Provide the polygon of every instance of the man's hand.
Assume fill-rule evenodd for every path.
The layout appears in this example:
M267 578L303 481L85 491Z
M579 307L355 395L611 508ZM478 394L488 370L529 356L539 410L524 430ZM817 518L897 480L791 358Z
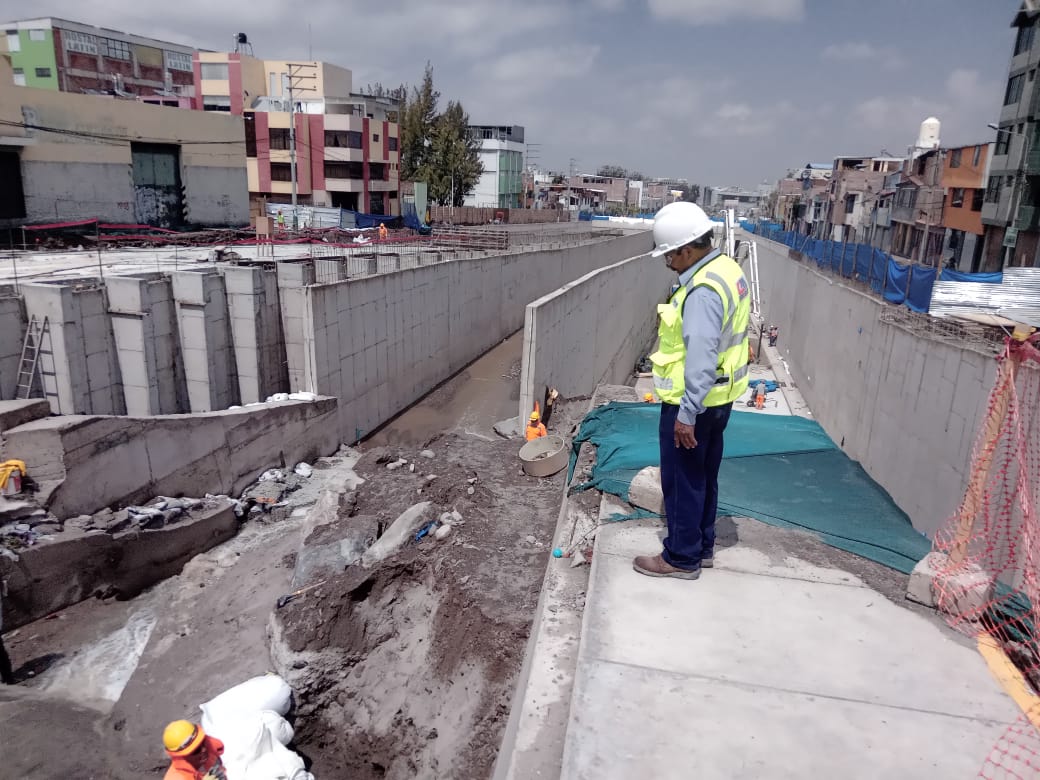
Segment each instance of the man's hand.
M694 426L685 424L677 420L674 427L674 435L676 448L682 447L688 449L693 449L698 445L695 436L695 430Z

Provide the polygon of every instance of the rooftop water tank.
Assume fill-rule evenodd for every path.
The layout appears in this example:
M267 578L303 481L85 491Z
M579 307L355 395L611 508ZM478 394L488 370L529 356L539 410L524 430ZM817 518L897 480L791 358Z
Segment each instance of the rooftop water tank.
M940 144L940 132L941 124L940 120L934 117L929 117L921 123L916 147L922 149L931 149L938 148Z

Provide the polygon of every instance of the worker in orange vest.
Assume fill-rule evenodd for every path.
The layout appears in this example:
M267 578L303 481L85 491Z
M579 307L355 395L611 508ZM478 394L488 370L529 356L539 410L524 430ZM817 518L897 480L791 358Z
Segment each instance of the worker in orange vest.
M224 751L224 744L215 738L206 735L201 727L186 720L178 720L170 723L163 732L163 741L166 752L173 760L163 780L227 780L227 774L221 758Z
M525 436L527 441L532 441L547 435L547 430L545 426L540 420L540 413L537 411L533 411L530 416Z
M388 230L385 224L381 222L378 229L379 235L379 240L386 240L388 237Z

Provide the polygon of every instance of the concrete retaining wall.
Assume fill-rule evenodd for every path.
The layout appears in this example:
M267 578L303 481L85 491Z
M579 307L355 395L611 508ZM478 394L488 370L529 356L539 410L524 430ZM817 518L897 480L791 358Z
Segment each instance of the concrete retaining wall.
M954 512L965 488L975 434L995 375L995 360L976 351L921 337L899 326L878 321L885 303L790 257L786 246L757 239L764 318L780 328L778 345L801 392L827 433L891 495L920 531L930 535Z
M41 489L38 498L59 518L93 513L107 506L140 502L157 495L239 494L265 469L282 464L290 466L335 452L340 445L336 425L336 399L323 398L313 402L287 402L202 414L147 417L110 417L64 416L36 420L5 431L2 451L5 457L22 458Z
M599 384L621 384L628 377L640 355L654 335L657 318L656 305L664 299L675 276L660 260L644 254L592 272L531 303L526 307L519 409L521 424L525 425L535 401L542 402L545 386L555 386L563 397L590 395Z
M5 630L13 629L96 595L115 593L121 598L131 598L147 587L180 572L186 562L195 556L233 537L237 531L239 523L231 505L225 504L165 528L153 530L133 530L114 535L97 533L65 539L73 533L66 530L60 541L35 546L21 552L17 562L0 561L0 576L6 581L8 592L3 601L3 623Z
M339 433L346 442L369 433L523 325L525 304L593 270L648 251L653 241L650 232L642 232L599 243L548 251L458 261L416 268L371 278L304 288L302 297L303 355L301 384L294 387L340 398ZM286 303L283 286L283 312L287 317L286 338L288 350L295 335L290 324L295 314ZM293 357L290 351L290 380L294 377Z
M0 400L9 400L15 398L17 380L26 324L24 305L21 298L16 295L13 286L0 286Z

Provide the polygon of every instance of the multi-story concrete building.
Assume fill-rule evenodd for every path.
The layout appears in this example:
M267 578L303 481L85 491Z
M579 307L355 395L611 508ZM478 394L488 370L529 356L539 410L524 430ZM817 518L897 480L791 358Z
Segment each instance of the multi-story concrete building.
M191 47L57 18L44 17L0 24L5 33L6 50L11 62L13 84L65 92L107 94L127 97L148 96L191 97L194 87L192 59L196 51Z
M942 212L942 223L944 230L944 239L942 255L944 265L967 271L976 271L982 266L984 229L982 218L986 182L992 144L982 143L944 150L941 178L944 191L944 202Z
M249 221L243 120L237 117L171 109L103 96L62 93L58 90L15 86L7 59L0 59L0 227L94 219L106 222L147 224L162 227L244 225Z
M290 123L296 125L297 201L304 205L339 207L367 213L390 215L400 214L398 102L392 98L361 95L353 92L351 70L316 61L261 60L239 52L210 53L201 51L193 61L196 86L194 108L211 112L227 112L244 117L250 197L287 204L292 191Z
M870 215L887 174L899 169L903 163L903 158L885 157L863 157L841 156L834 159L829 186L829 234L824 237L837 241L852 243L867 243L871 226Z
M1040 36L1036 35L1040 12L1036 9L1036 3L1026 0L1012 21L1016 35L1010 60L986 190L981 214L985 232L982 270L998 270L1006 265L1037 266L1040 234L1040 143L1035 116L1040 107L1040 80L1036 77L1040 63Z
M942 222L944 194L942 183L943 162L945 150L936 148L917 152L904 163L891 207L891 218L893 231L891 249L893 255L938 266L943 245L944 233Z
M524 128L519 126L471 125L468 130L480 143L479 158L483 166L483 171L473 191L466 196L463 205L476 207L519 208L523 205L523 180L525 147Z

